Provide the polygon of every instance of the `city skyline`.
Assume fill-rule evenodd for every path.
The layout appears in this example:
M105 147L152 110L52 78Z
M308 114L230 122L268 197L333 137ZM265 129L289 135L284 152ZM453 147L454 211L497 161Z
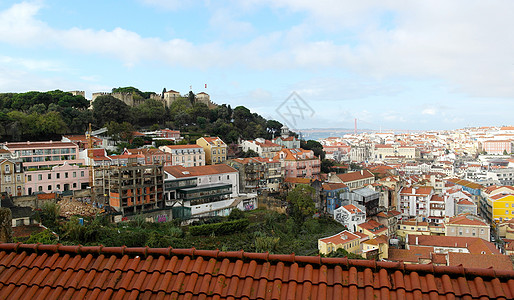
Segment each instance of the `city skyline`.
M0 3L0 92L24 92L34 90L84 90L89 99L92 92L109 91L112 87L133 86L145 91L161 92L163 88L176 90L185 95L192 85L193 92L207 92L215 103L245 106L267 118L288 124L288 118L279 111L292 92L296 92L313 111L300 119L297 128L353 128L356 118L360 128L379 129L437 130L489 125L511 125L508 111L514 109L514 63L510 57L514 47L510 29L514 22L509 16L514 4L505 0L485 3L464 1L415 3L407 1L389 1L357 3L350 1L269 1L263 0L241 1L170 1L148 0L117 2L94 1L85 3L41 0L36 1L5 1Z

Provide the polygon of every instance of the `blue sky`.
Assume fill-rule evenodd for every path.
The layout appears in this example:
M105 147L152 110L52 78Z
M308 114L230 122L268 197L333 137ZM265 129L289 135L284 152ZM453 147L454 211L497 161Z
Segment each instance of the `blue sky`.
M432 1L262 0L192 0L43 1L0 1L0 92L23 92L33 90L85 90L88 97L93 93L121 86L134 86L144 91L161 92L164 87L186 94L192 85L194 92L208 92L214 102L245 106L265 117L291 123L286 111L278 114L277 109L287 107L294 111L293 105L281 105L294 90L313 111L295 118L294 128L329 127L353 127L355 117L360 127L375 129L451 129L472 126L513 124L511 114L514 108L514 19L510 17L514 7L513 1L436 0Z

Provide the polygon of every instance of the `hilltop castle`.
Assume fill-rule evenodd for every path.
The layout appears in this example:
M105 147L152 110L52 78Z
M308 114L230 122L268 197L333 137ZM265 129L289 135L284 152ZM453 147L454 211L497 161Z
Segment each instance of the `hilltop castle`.
M129 106L134 107L139 105L148 100L140 97L134 97L134 93L126 93L118 92L114 93L106 92L97 92L92 94L92 101L94 101L97 97L102 96L109 95L122 101ZM161 101L168 108L173 102L182 97L179 92L173 90L169 90L161 94L151 94L150 99ZM215 109L218 105L211 101L209 95L203 91L199 93L195 94L195 103L203 103L208 106L209 109Z

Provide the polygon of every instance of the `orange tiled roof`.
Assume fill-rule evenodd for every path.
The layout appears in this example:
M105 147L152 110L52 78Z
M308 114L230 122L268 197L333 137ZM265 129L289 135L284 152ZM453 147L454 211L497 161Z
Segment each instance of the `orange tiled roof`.
M310 184L313 180L309 178L304 178L290 177L286 177L284 180L284 182L288 183L303 184Z
M347 185L343 183L323 183L322 186L324 190L333 190L347 188Z
M0 298L46 299L66 298L83 299L161 298L248 299L421 299L427 298L448 299L477 299L481 298L514 299L514 271L425 265L411 265L395 262L385 262L369 260L355 260L344 258L321 258L317 256L274 255L266 253L224 252L209 250L158 248L128 248L124 247L0 244L0 264L2 268L0 275Z
M489 225L483 222L478 219L471 217L467 217L470 215L468 214L462 214L457 216L453 217L448 220L448 224L462 225L466 225L485 226L489 226Z
M359 239L359 236L356 235L346 230L337 234L325 238L321 238L320 241L321 241L328 244L328 243L336 245L345 244L351 241Z
M448 252L448 266L457 266L461 265L468 268L493 268L499 270L514 270L512 261L509 256L505 255L479 254L464 253L452 252Z
M361 175L361 171L352 172L348 173L340 174L335 175L340 178L343 182L350 182L358 180L360 180L368 178L374 178L374 175L368 170L362 170L362 174Z
M444 236L418 235L414 235L408 234L408 245L419 246L441 247L462 248L467 248L470 253L480 254L480 253L484 252L487 254L500 254L500 251L491 243L484 240L480 238L474 237L466 237Z

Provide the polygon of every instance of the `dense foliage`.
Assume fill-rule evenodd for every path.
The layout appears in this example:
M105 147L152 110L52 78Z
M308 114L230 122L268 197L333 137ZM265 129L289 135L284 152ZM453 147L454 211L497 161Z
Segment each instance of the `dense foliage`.
M54 139L60 139L62 134L78 132L85 132L88 124L92 119L92 113L87 109L90 102L81 96L74 96L70 93L55 90L47 92L7 93L0 94L0 139L10 141L31 140Z
M194 226L189 227L189 232L194 236L214 234L217 235L222 235L231 234L245 229L248 227L249 223L248 219L240 219L224 222Z
M75 217L68 221L60 220L56 223L54 218L55 208L49 206L42 215L43 224L48 225L52 224L52 228L60 237L59 241L49 232L34 235L29 238L31 242L92 245L140 247L145 246L154 247L195 248L208 250L219 249L225 251L234 251L243 250L249 252L265 252L304 255L318 255L317 242L319 238L335 234L345 229L342 225L329 218L322 217L316 218L308 217L299 228L293 219L286 215L271 211L261 210L246 212L236 211L229 217L216 217L211 219L203 220L203 224L244 224L245 229L236 230L229 234L219 235L210 231L205 232L201 235L192 235L192 229L196 226L180 226L179 222L149 223L141 216L136 216L132 221L115 224L109 223L105 217L85 218L82 226Z
M111 134L118 140L131 141L131 136L125 133L129 130L168 128L182 130L187 141L193 141L202 136L207 135L218 136L228 143L237 142L239 138L244 139L253 139L260 137L269 139L279 134L282 124L278 121L266 119L243 106L239 106L233 109L228 105L222 104L210 110L205 103L198 103L194 101L194 92L177 98L168 108L160 100L151 98L152 92L143 92L133 87L120 87L112 90L113 93L131 94L136 103L142 103L134 107L130 106L111 95L103 95L98 97L91 103L82 96L74 96L70 93L61 91L14 93L6 93L0 94L0 140L13 141L60 139L62 134L84 134L91 122L94 130L106 126L113 130ZM117 124L128 124L131 126L121 125Z

